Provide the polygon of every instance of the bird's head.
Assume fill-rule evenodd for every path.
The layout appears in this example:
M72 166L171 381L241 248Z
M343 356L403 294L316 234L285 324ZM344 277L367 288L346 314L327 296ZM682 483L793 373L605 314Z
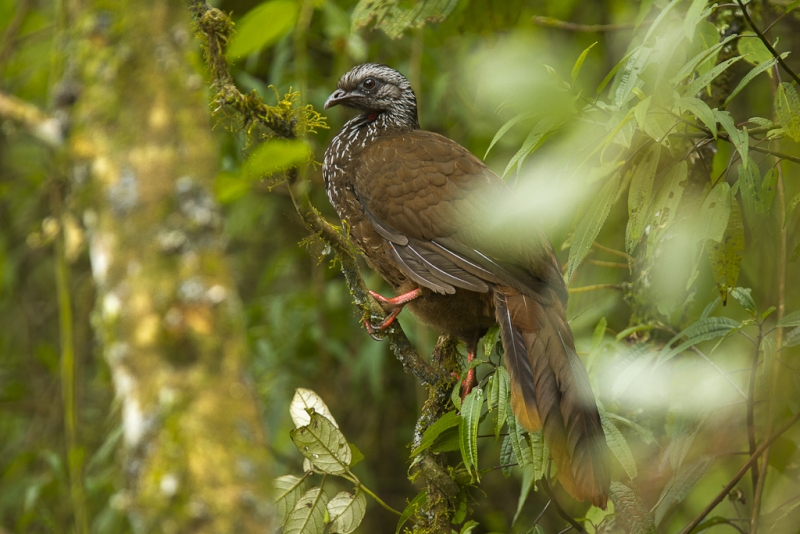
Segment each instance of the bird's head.
M418 127L416 98L409 82L401 73L385 65L380 64L366 63L354 67L342 76L338 83L337 89L325 102L325 109L339 105L361 110L373 120L380 114L385 114L387 119L400 125L414 128Z

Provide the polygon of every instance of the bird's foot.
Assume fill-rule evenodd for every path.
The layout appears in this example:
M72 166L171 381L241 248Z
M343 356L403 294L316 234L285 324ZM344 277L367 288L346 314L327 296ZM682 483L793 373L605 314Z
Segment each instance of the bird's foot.
M380 340L378 333L387 328L393 323L406 304L415 299L421 295L421 290L419 288L393 298L387 298L373 291L369 291L370 295L377 300L388 314L382 321L376 324L372 323L368 317L364 318L365 326L369 334L373 339Z

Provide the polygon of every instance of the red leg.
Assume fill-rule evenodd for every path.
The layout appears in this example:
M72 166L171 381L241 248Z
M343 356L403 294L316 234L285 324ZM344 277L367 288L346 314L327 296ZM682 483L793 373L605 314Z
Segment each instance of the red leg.
M466 397L477 384L475 368L471 368L467 373L466 378L462 382L462 403ZM468 347L467 351L468 359L468 367L475 358L475 350Z
M418 288L411 291L393 298L387 298L373 291L369 291L373 298L380 302L383 308L389 312L386 318L378 324L372 324L368 318L365 319L365 325L368 332L374 339L379 339L376 335L378 332L385 329L391 325L407 303L417 298L421 295L421 289Z

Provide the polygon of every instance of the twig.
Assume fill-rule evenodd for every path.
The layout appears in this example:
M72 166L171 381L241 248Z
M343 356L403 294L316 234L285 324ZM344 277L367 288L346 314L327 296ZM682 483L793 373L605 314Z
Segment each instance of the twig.
M597 290L610 289L614 289L622 291L623 287L618 284L595 284L597 285L592 285L575 288L569 288L569 294L579 293Z
M587 259L586 263L592 264L592 265L624 269L628 269L628 264L626 263L611 262L591 259Z
M553 499L549 499L545 506L544 506L542 510L535 519L532 526L536 526L544 514L547 509L553 501L551 500Z
M586 534L585 529L573 518L568 514L564 510L556 498L552 489L547 481L543 477L539 482L540 487L542 487L552 502L555 509L559 516L566 520L571 526L571 528L575 528L579 532Z
M800 411L788 421L762 443L748 460L739 470L733 478L711 502L681 531L681 534L688 534L703 521L703 520L725 497L735 486L746 473L750 467L773 442L796 423L800 418Z
M604 246L596 242L593 242L592 246L597 249L608 253L625 259L633 264L637 263L634 258L624 252Z
M58 119L49 116L34 105L8 94L0 92L0 118L9 119L20 124L36 137L50 146L57 147L63 143L63 131L61 123Z
M694 353L700 356L708 363L717 370L730 385L734 387L737 391L744 399L748 398L744 391L734 382L730 378L727 374L712 361L706 354L701 351L695 346L691 348Z
M2 66L10 55L25 18L31 7L32 0L21 0L18 4L17 8L12 19L7 26L3 35L2 44L0 44L0 66Z
M746 416L749 452L751 456L756 448L755 422L754 419L754 406L756 378L760 353L760 347L762 339L762 335L759 331L758 341L755 346L751 369L747 402L747 412ZM751 471L752 487L755 494L759 477L758 462L754 462Z
M552 17L544 16L534 16L531 21L538 26L558 29L575 32L601 33L634 29L636 27L635 23L603 24L583 24L560 20ZM643 22L642 25L650 23L648 22Z
M774 48L766 37L753 22L746 7L742 2L742 0L736 0L748 24L757 35L765 46L785 71L794 79L796 83L800 84L800 78L785 62L779 53Z

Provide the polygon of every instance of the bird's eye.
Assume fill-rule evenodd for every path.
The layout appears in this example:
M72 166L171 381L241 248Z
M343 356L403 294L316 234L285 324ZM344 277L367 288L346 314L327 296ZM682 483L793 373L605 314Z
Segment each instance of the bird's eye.
M372 78L366 78L362 84L365 89L371 89L375 88L376 84L376 81Z

